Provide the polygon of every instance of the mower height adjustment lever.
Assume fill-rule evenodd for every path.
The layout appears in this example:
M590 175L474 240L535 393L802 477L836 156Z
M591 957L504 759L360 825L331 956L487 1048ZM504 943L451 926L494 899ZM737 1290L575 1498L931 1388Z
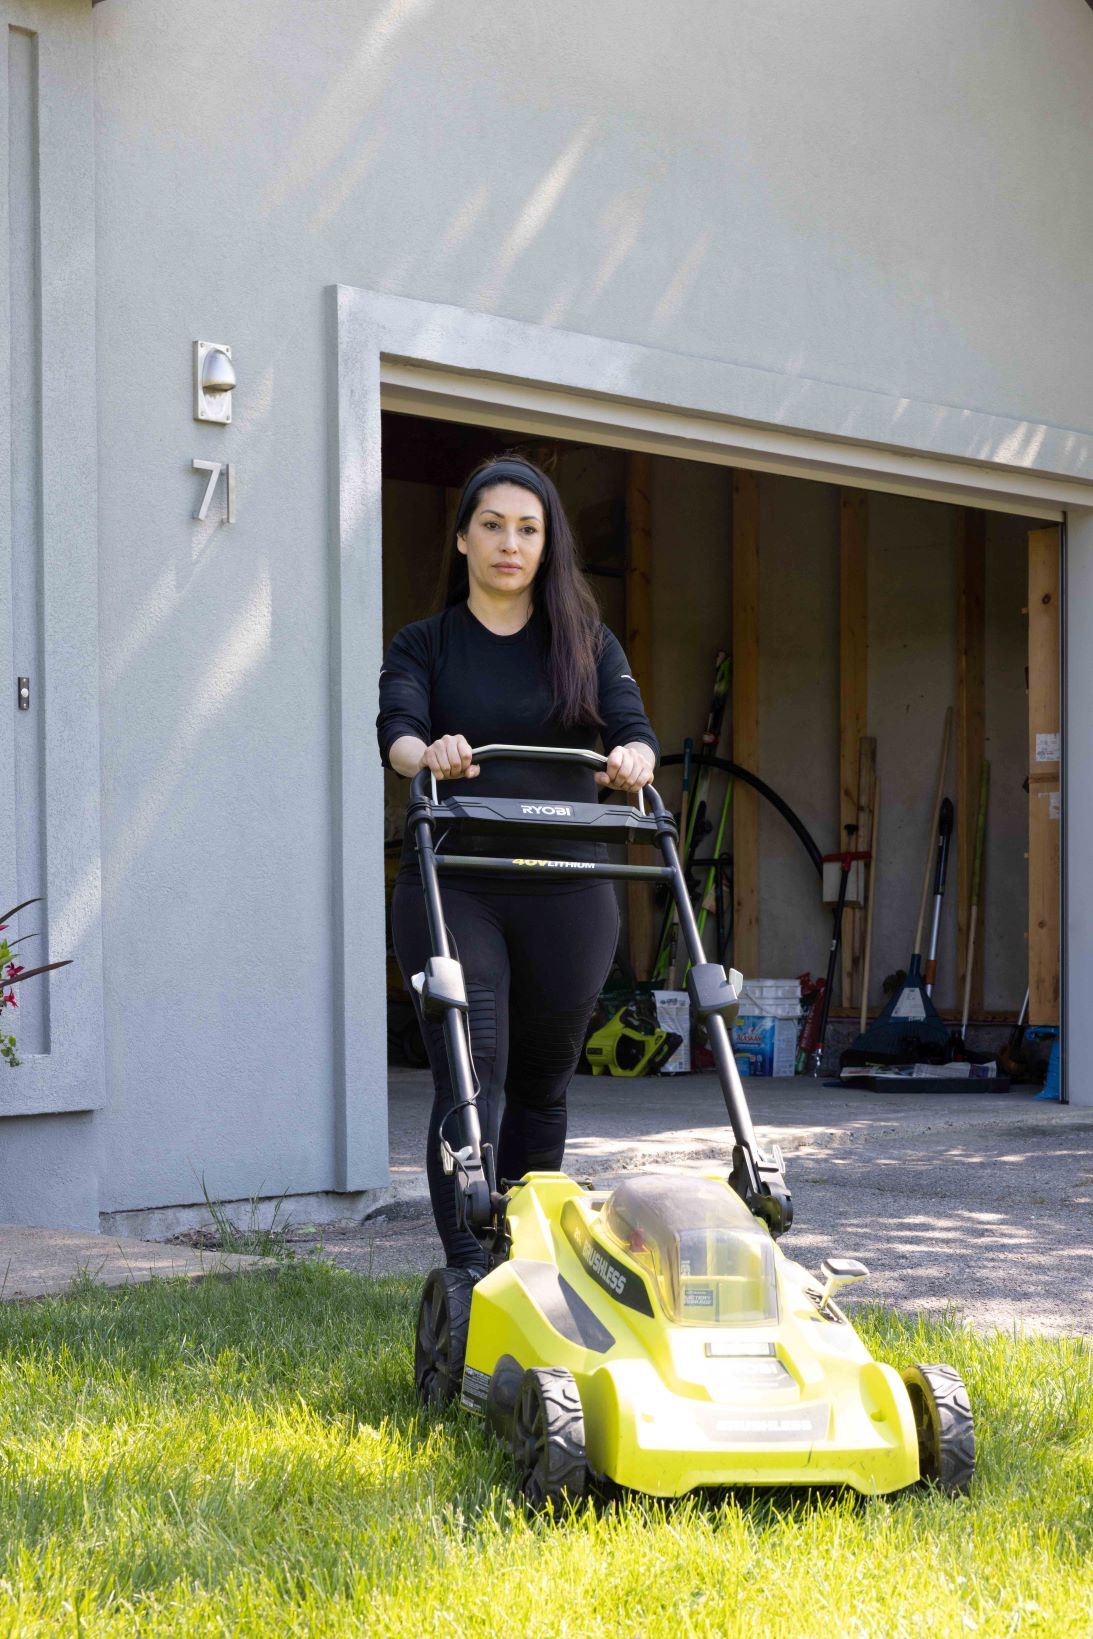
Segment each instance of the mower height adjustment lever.
M430 957L423 972L412 975L412 983L421 1000L422 1010L426 1017L435 1018L442 1017L450 1008L465 1012L469 1009L461 963L450 957Z
M731 968L727 974L720 963L703 962L690 966L686 976L686 985L690 1000L698 1016L705 1019L716 1013L721 1014L728 1024L735 1022L739 1009L740 995L743 985L743 977L739 971Z

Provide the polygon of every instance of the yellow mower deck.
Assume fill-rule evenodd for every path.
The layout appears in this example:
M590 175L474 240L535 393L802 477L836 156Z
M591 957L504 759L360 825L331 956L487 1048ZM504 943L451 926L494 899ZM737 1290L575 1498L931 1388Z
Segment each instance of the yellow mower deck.
M849 1323L832 1303L820 1312L820 1288L805 1269L787 1258L720 1175L693 1176L693 1184L732 1228L717 1233L737 1247L733 1265L704 1258L700 1231L697 1254L681 1259L677 1245L673 1270L654 1239L633 1226L626 1243L611 1196L586 1192L562 1173L532 1173L510 1191L506 1214L511 1243L510 1255L473 1287L461 1398L465 1409L483 1416L530 1367L566 1368L579 1390L588 1465L593 1474L653 1495L674 1496L706 1486L848 1485L865 1494L891 1493L919 1481L919 1443L911 1399L899 1372L873 1360ZM678 1174L660 1183L687 1192L687 1180ZM709 1195L711 1182L723 1192L724 1202Z

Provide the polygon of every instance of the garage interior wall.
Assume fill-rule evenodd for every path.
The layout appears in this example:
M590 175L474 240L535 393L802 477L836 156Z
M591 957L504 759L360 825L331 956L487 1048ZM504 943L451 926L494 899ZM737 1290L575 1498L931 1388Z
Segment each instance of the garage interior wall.
M876 737L883 806L869 1005L880 1008L884 976L908 963L924 867L944 713L956 697L958 508L874 491L868 497L868 732ZM838 848L839 494L831 485L765 474L760 481L760 773L797 811L825 853ZM992 768L985 862L984 1011L1017 1011L1026 987L1027 775L1026 634L1027 520L991 512L986 517L986 753ZM732 473L725 467L659 457L652 464L654 723L665 751L681 749L684 736L699 737L708 706L715 655L731 635ZM817 878L799 842L777 813L760 804L760 963L763 977L790 977L824 968L832 914L821 904ZM384 483L384 642L402 625L428 612L435 587L445 516L444 487L397 478ZM594 535L620 516L627 462L625 451L562 445L554 475L591 562L606 562ZM956 872L953 858L944 910L936 998L943 1010L957 1009ZM611 571L593 578L606 621L621 637L625 631L623 579ZM387 775L387 835L399 834L407 784ZM679 773L665 769L661 788L675 800ZM721 754L731 756L728 714ZM955 757L946 788L956 798Z

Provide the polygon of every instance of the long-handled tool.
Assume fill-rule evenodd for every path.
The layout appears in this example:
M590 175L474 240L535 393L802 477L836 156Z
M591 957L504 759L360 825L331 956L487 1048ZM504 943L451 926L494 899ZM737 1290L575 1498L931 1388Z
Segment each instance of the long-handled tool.
M814 1077L820 1076L835 974L841 948L842 926L851 866L857 861L868 861L871 857L868 852L854 851L851 846L858 829L857 824L849 824L844 827L849 848L841 855L825 856L829 861L834 860L840 864L839 888L833 916L832 933L817 1036L809 1058L809 1069Z
M698 902L696 916L699 938L703 937L707 919L710 912L718 913L718 899L724 865L723 844L732 801L733 783L730 775L726 785L714 846L714 853L707 866L703 890ZM683 984L690 962L685 951L678 953L673 970L673 983L677 988ZM721 954L723 912L718 917L718 960ZM707 861L696 854L692 856L692 866L706 865Z
M702 735L698 774L693 777L693 788L684 802L680 828L680 853L685 875L688 881L695 851L705 835L707 806L712 765L708 761L717 751L731 684L731 662L726 652L720 650L716 656L713 689L705 728ZM663 984L675 966L680 926L677 909L670 899L667 909L653 969L653 983ZM684 751L685 774L693 770L691 754Z
M1024 999L1016 1022L1008 1044L998 1055L998 1065L1004 1074L1019 1082L1027 1081L1030 1077L1029 1066L1021 1056L1020 1051L1026 1033L1030 996L1030 989L1026 988Z
M921 1062L948 1063L952 1053L948 1030L932 1003L922 970L923 932L931 885L935 887L935 921L940 917L937 896L940 827L952 724L952 708L946 713L925 876L913 949L906 978L879 1015L842 1055L841 1068Z
M981 881L990 766L988 761L983 760L981 764L979 801L972 880L969 925L965 964L965 980L962 1013L961 1038L965 1041L970 1009Z
M688 833L689 807L692 779L694 741L689 736L684 739L681 787L681 800L679 830L680 837L686 839Z
M874 813L872 837L872 856L869 866L869 880L868 884L860 1014L860 1031L865 1032L868 1014L868 1002L876 885L877 865L879 857L879 844L881 785L878 779L874 787Z
M934 844L937 836L946 777L951 736L953 715L951 706L946 713L938 775L929 833L929 843L918 918L912 952L912 963L916 954L921 957L923 936L926 913L935 866Z
M936 976L940 918L946 883L948 863L953 828L954 808L950 799L945 798L941 806L938 824L937 847L933 891L933 910L929 951L924 970L924 983L927 996L931 996Z

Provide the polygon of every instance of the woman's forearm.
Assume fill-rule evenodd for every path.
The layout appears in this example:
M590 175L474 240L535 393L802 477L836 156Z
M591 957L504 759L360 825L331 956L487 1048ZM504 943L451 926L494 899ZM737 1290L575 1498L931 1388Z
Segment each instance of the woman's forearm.
M388 760L392 768L401 775L410 779L423 765L421 760L427 748L425 742L419 738L411 735L405 735L395 740L390 747L388 753Z

